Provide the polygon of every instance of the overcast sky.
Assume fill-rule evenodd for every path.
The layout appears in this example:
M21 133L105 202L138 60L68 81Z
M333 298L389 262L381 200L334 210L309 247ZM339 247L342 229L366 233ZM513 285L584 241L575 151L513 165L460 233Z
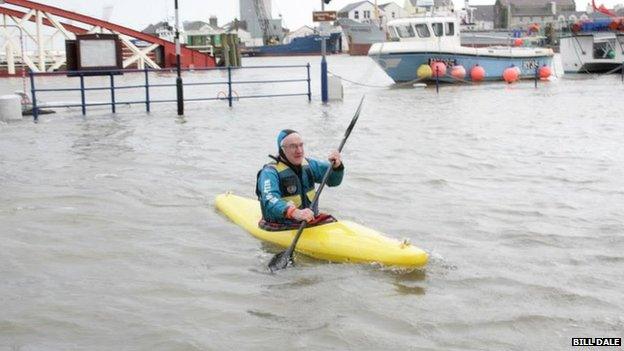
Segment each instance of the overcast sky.
M173 16L174 10L174 0L107 0L99 1L77 0L34 0L42 3L81 13L102 19L103 7L108 5L114 7L109 21L135 29L141 30L149 24L163 20L168 16ZM235 17L239 17L239 0L179 0L181 20L202 20L207 21L211 15L217 15L220 25L230 21ZM285 27L294 30L303 25L312 24L311 17L312 11L321 9L321 0L273 0L273 16L282 15ZM326 10L338 10L344 6L358 0L332 0L330 4L326 6ZM603 4L607 7L611 7L624 0L596 0L597 5ZM470 4L493 4L495 0L471 0ZM581 10L585 9L588 0L576 0L577 8ZM463 7L463 0L454 0L457 7ZM398 4L404 6L404 0L394 0ZM390 2L387 0L378 0L379 4Z

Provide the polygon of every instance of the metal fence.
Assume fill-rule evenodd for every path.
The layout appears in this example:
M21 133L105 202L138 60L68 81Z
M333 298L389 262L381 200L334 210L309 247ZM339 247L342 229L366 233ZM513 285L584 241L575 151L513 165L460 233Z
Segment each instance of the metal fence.
M116 113L116 105L129 105L144 104L146 111L150 112L152 103L172 103L178 101L174 99L155 99L150 96L150 92L155 88L176 88L175 80L171 83L151 83L149 74L161 72L170 73L172 69L149 69L128 69L104 71L69 71L57 72L29 73L30 77L32 100L32 108L34 120L37 121L41 107L81 107L82 114L86 115L87 107L94 106L111 106L111 112ZM307 96L311 102L310 64L302 65L259 66L239 67L222 67L185 69L181 71L227 71L227 80L196 82L187 82L183 86L210 86L219 85L226 86L226 90L214 97L185 98L183 102L219 100L227 100L230 108L234 100L254 98L264 98L294 96ZM304 78L260 80L232 80L233 72L244 70L268 69L301 68L306 70ZM306 82L307 91L302 92L267 94L245 95L239 95L233 90L233 86L272 83L293 83L296 82ZM80 91L80 102L66 103L61 106L38 106L38 93L53 92L73 92ZM48 77L50 76L66 76L78 79L80 85L76 88L37 88L37 77ZM125 85L116 85L115 77L128 73L142 74L144 78L143 84ZM117 92L131 89L144 89L144 98L139 100L119 101ZM88 102L85 94L89 91L110 91L110 102ZM109 76L109 86L87 87L84 79L91 76Z

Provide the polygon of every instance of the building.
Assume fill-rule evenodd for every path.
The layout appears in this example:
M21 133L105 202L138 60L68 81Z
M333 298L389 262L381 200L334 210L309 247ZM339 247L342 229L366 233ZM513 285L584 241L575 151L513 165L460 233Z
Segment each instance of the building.
M284 32L282 28L282 19L272 19L272 13L271 0L239 0L240 12L240 20L246 22L248 31L254 40L254 46L258 46L270 43L278 43L282 41L284 37Z
M472 9L472 30L492 30L494 27L494 5L477 5L469 7Z
M494 28L520 29L524 29L533 24L545 24L555 22L559 12L565 12L576 11L575 0L496 0L494 7Z
M347 5L337 12L337 17L349 19L361 23L369 23L377 25L384 25L389 21L394 19L406 17L409 15L406 10L394 2L390 2L379 5L376 8L375 4L370 1L360 1Z
M379 23L378 14L381 18L379 11L371 1L362 1L353 3L346 6L337 12L337 17L350 19L362 23Z
M184 37L184 41L189 47L193 48L197 48L206 47L211 44L210 40L210 36L225 33L225 31L221 28L213 26L212 24L201 21L185 21L183 24L185 34ZM213 23L216 24L216 20L213 19Z
M420 14L431 11L439 13L447 13L455 11L453 1L451 0L405 0L404 8L409 15L416 14Z
M378 6L380 13L381 19L381 23L385 26L387 22L394 19L408 17L409 15L405 9L394 2L390 2Z

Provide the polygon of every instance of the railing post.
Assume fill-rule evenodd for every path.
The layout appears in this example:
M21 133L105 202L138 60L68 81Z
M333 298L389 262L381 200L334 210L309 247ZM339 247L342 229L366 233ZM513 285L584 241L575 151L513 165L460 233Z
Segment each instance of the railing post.
M112 72L110 72L110 81L111 99L112 113L116 113L116 106L115 93L115 89L114 76Z
M439 94L439 66L437 65L435 65L436 75L435 73L436 80L435 78L436 86L436 93Z
M80 82L81 100L82 114L83 116L86 115L86 102L84 86L84 77L82 73L80 73Z
M35 83L34 74L31 69L29 72L31 88L32 102L32 110L34 121L35 122L37 122L39 113L37 105L36 90Z
M621 77L623 84L624 82L624 61L622 62L621 73Z
M539 73L539 64L537 64L535 70L535 75L534 80L535 82L534 81L535 88L537 88Z
M310 70L310 64L308 61L307 66L307 76L308 94L308 100L311 101L311 87Z
M149 112L150 112L150 99L149 82L149 78L148 71L147 67L144 68L145 86L145 97L146 111Z
M232 87L231 70L231 66L228 66L228 95L229 107L232 107Z

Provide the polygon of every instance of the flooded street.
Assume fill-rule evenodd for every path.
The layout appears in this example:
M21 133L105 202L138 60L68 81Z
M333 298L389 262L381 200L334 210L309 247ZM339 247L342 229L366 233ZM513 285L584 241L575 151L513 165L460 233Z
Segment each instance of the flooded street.
M175 104L155 104L148 115L142 105L122 106L112 115L106 107L93 108L83 117L79 109L58 109L56 114L42 116L36 125L30 119L0 125L0 350L224 350L236 345L241 350L309 349L414 350L570 350L572 337L624 337L624 215L624 120L621 103L624 87L619 76L571 76L533 86L532 80L511 85L500 83L442 87L438 96L433 88L398 89L389 87L391 80L367 57L331 56L329 70L362 86L345 81L345 100L324 106L320 103L319 57L245 59L244 65L312 63L312 103L306 97L239 99L231 109L224 100L187 104L185 118L177 118ZM275 138L281 128L297 129L304 137L307 156L323 157L338 145L363 93L367 95L360 119L344 150L345 178L341 187L324 189L320 207L339 218L355 221L399 239L406 238L431 255L426 269L403 273L370 265L332 264L299 256L296 266L272 275L265 267L275 251L229 221L214 209L215 195L229 191L253 198L256 173L275 151ZM305 83L289 85L248 85L235 88L241 96L257 93L307 91ZM241 79L272 79L268 70L243 70L235 75ZM79 100L79 94L51 93L41 97L47 103ZM223 87L201 87L188 91L188 97L216 96ZM224 73L202 72L185 75L185 81L216 80ZM2 95L22 88L21 79L0 80ZM42 87L77 84L75 79L61 77L42 80ZM141 76L118 77L120 84L140 82ZM107 100L107 91L90 96L95 100ZM129 99L141 98L139 90L122 97ZM172 97L173 88L154 96ZM173 75L156 78L173 84ZM306 69L294 70L299 79Z

